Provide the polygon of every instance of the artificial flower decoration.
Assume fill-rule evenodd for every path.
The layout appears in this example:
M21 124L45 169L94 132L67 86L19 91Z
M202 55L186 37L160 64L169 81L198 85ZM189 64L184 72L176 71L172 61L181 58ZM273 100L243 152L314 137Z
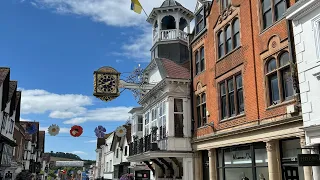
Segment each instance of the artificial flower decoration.
M70 135L74 137L78 137L81 136L82 132L83 134L83 128L80 126L75 125L73 126L72 127L70 131Z
M118 137L122 137L126 135L126 128L123 126L119 126L116 130L116 134Z
M58 125L54 124L50 126L49 125L48 132L51 136L57 136L55 135L59 134L60 129Z
M104 128L104 127L100 125L101 126L96 127L94 131L96 136L99 138L103 138L105 136L106 128Z
M37 132L37 128L35 124L33 123L28 123L26 126L26 132L29 134L33 134Z

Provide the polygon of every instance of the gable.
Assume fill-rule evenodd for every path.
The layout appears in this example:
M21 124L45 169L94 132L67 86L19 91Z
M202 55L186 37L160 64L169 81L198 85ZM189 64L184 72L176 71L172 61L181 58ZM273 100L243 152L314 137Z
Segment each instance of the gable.
M196 5L194 13L196 14L197 13L199 9L202 9L200 8L204 5L198 0Z

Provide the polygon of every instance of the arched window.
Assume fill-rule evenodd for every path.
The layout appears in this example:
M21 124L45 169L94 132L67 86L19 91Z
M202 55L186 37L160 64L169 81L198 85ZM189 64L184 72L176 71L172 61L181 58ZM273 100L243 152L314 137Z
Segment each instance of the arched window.
M263 29L264 29L270 26L275 22L282 18L284 13L285 12L287 7L286 5L286 1L284 0L261 0L261 5L262 19L262 23Z
M229 53L232 49L232 42L231 31L231 27L232 26L228 25L225 30L226 38L226 53Z
M220 59L223 55L224 57L224 51L225 53L224 46L224 35L223 31L220 31L218 34L218 56Z
M269 105L274 105L282 102L288 100L292 99L294 94L290 63L289 55L290 54L286 51L279 53L279 56L272 57L272 58L267 61L266 67L267 85L269 101Z
M239 20L238 18L234 18L236 19L232 21L223 28L223 30L219 31L217 35L219 36L217 38L218 42L218 58L220 58L229 53L234 49L240 46L240 33Z
M232 32L233 30L233 48L235 48L239 46L240 44L240 31L239 22L238 18L234 20L232 27L233 27Z

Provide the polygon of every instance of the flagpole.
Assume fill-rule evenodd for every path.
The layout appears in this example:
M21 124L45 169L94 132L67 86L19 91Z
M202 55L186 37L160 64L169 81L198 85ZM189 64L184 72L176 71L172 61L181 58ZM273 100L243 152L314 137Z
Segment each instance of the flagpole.
M146 12L142 6L141 7L143 11L147 17L148 19L148 16Z

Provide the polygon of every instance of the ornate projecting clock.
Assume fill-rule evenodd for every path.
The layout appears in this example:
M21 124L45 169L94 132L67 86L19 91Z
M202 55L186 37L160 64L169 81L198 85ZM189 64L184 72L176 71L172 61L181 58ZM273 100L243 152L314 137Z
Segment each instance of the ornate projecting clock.
M94 93L93 95L99 98L104 101L109 101L114 99L120 95L119 88L119 83L120 73L115 70L114 68L110 67L103 67L94 72Z

